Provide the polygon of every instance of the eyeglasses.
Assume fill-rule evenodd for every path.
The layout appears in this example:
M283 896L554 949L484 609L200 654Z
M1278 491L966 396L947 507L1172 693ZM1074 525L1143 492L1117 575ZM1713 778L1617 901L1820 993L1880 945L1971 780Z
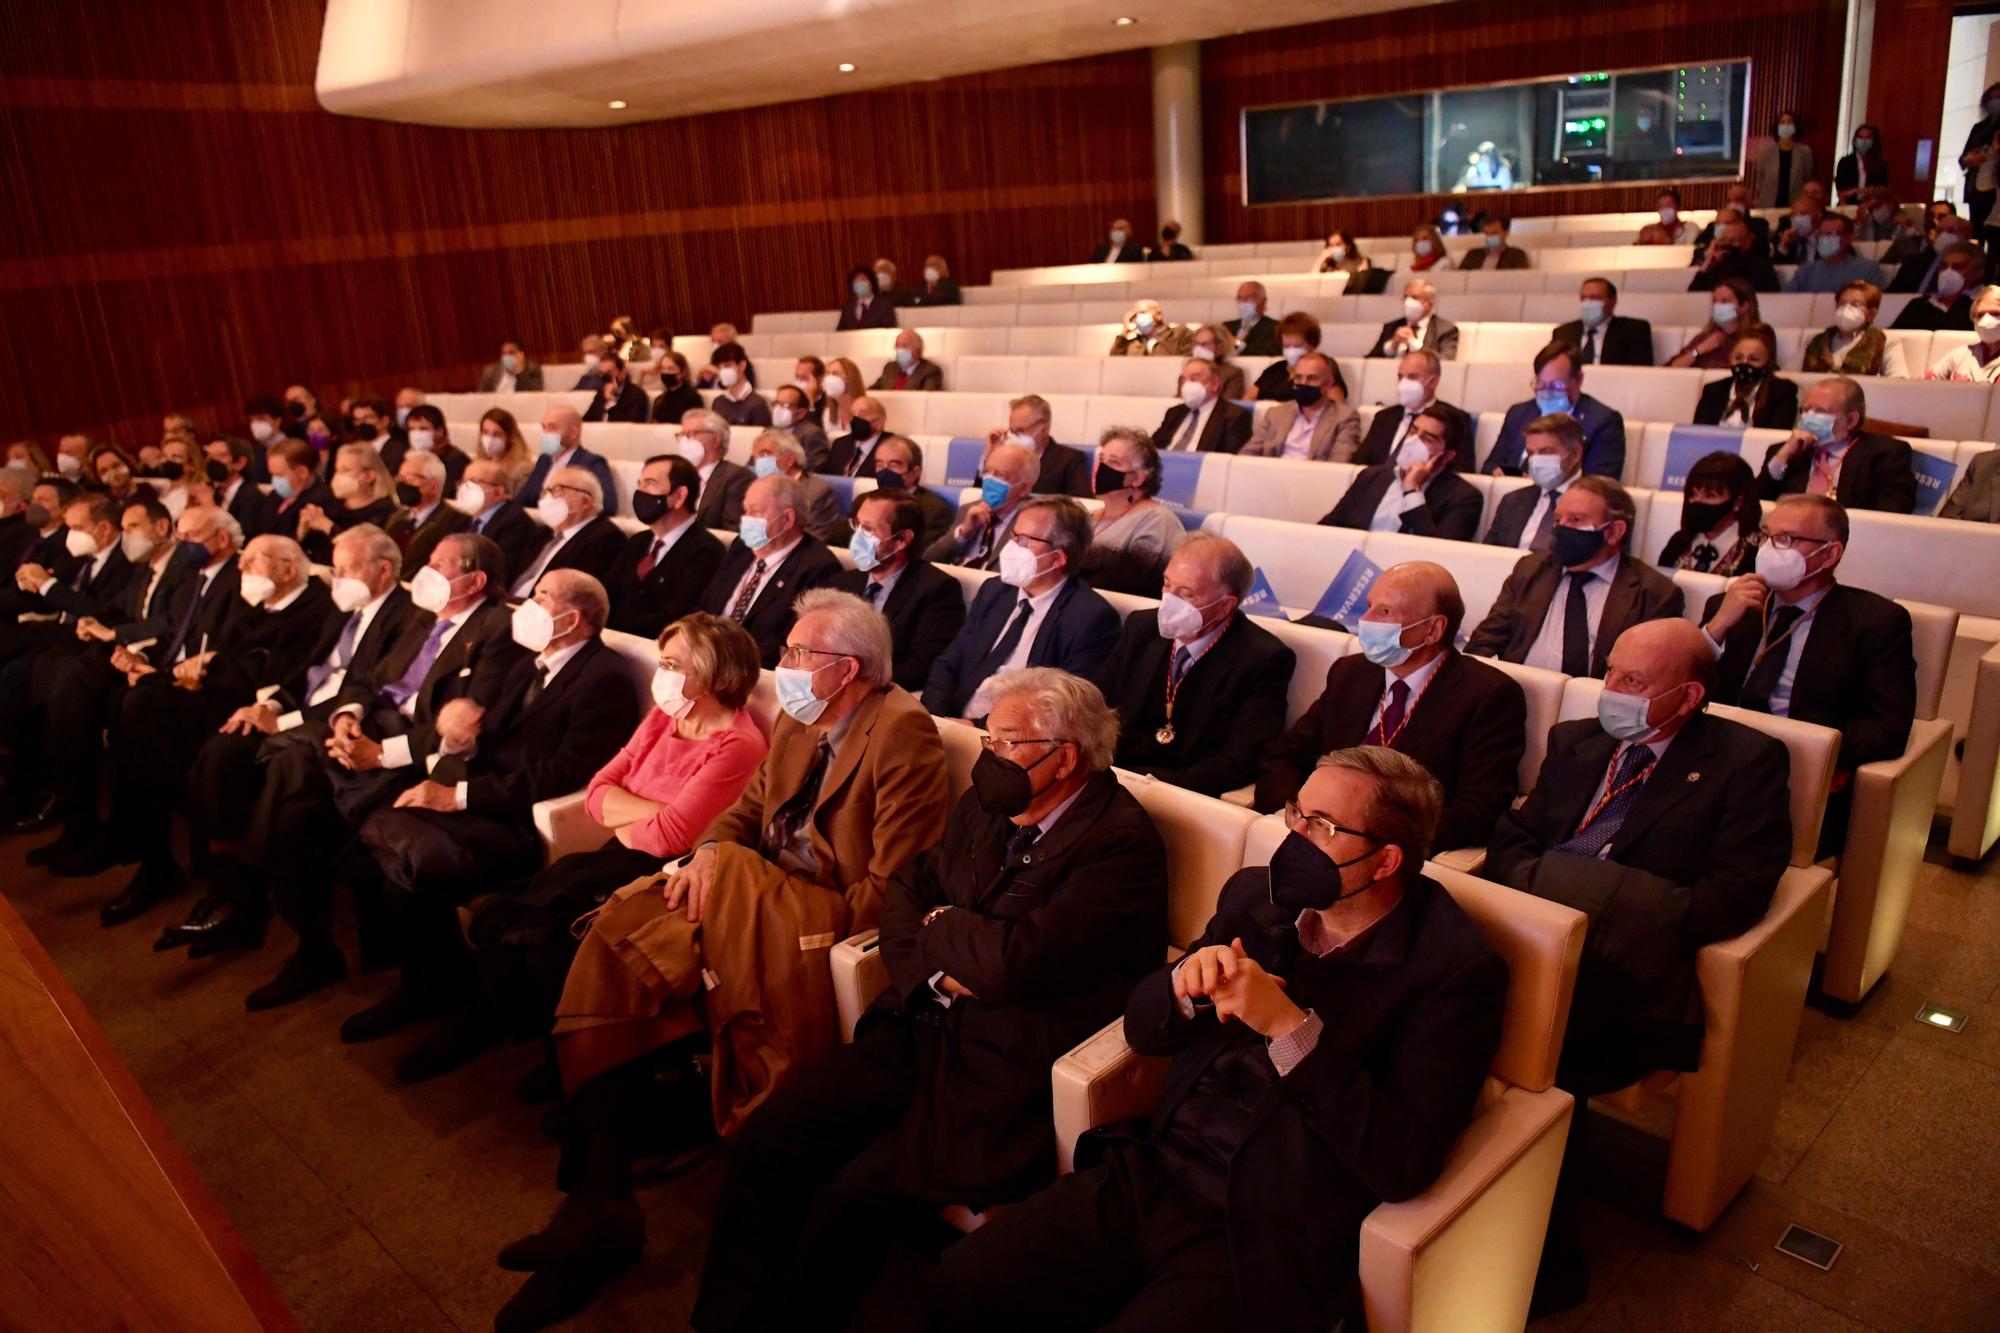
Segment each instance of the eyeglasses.
M1012 534L1012 539L1016 541L1028 541L1038 543L1045 547L1053 548L1054 544L1050 538L1030 534L1020 530L1018 526Z
M1053 746L1068 743L1054 738L1024 738L1011 740L998 738L990 734L982 734L980 741L982 747L985 751L997 754L1004 758L1011 758L1022 746L1041 745Z
M1386 841L1377 835L1362 830L1341 825L1325 815L1303 811L1296 800L1288 800L1283 807L1284 820L1288 828L1302 831L1316 842L1329 843L1344 833L1375 842Z
M1748 538L1753 546L1769 545L1780 550L1791 550L1800 542L1816 546L1828 544L1835 538L1824 539L1811 537L1803 534L1783 533L1774 533L1761 529Z
M806 658L811 655L817 655L838 658L850 657L852 655L829 650L822 650L802 645L786 645L780 654L780 665L795 667L804 665Z

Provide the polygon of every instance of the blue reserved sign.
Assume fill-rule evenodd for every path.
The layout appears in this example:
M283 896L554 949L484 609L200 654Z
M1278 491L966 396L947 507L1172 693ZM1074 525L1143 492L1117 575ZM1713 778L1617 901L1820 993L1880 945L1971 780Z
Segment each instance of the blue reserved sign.
M957 437L950 440L947 445L945 485L956 488L963 488L975 484L988 442L982 438Z
M1956 468L1953 462L1914 448L1912 456L1916 485L1916 497L1911 513L1918 516L1934 516L1942 505L1952 484Z
M1313 614L1332 622L1351 632L1365 610L1369 590L1383 569L1357 549L1346 560L1314 608Z
M1737 456L1742 447L1743 427L1675 426L1670 434L1660 489L1672 491L1684 490L1689 472L1700 459L1716 451Z
M1241 604L1240 609L1248 614L1289 621L1282 608L1269 581L1261 569L1254 569L1251 593Z

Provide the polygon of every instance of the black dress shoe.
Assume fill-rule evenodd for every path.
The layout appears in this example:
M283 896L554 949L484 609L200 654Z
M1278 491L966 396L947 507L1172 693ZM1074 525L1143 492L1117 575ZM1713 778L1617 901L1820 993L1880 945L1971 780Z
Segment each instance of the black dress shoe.
M285 963L275 978L245 998L246 1011L258 1012L286 1005L345 979L347 972L344 956L336 949L321 953L295 952Z
M116 926L144 914L153 907L180 892L184 886L184 880L178 868L169 863L163 866L145 865L136 873L123 892L100 909L100 922L107 927Z
M154 952L166 952L172 949L187 946L202 937L207 922L213 917L227 911L229 905L226 899L212 893L198 900L183 921L166 926L152 946Z
M493 1024L483 1016L458 1016L448 1020L398 1062L394 1075L401 1084L415 1084L451 1072L470 1062L495 1044L497 1037Z
M27 851L23 859L29 865L46 866L58 859L72 856L82 844L80 840L74 842L66 834Z
M499 1266L510 1271L531 1272L565 1263L591 1253L636 1255L643 1249L645 1234L643 1216L637 1204L629 1199L614 1200L592 1195L568 1195L544 1230L504 1246L498 1257Z
M188 949L189 959L205 959L235 947L253 951L262 948L269 919L265 912L226 907L193 930L197 932Z
M591 1255L551 1268L535 1272L495 1316L494 1333L532 1333L552 1326L588 1308L605 1288L638 1262L639 1253L624 1255Z
M65 818L64 806L60 796L52 793L21 817L14 820L7 825L5 832L11 835L25 835L43 832L63 822Z
M431 998L400 982L398 986L382 1001L349 1017L340 1026L340 1040L346 1044L358 1044L386 1037L433 1016L436 1007Z

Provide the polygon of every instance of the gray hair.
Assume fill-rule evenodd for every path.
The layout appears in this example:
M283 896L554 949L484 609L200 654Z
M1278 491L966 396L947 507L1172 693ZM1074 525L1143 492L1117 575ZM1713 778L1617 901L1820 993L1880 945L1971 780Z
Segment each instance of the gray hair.
M364 544L363 557L366 561L388 563L392 568L400 569L403 556L401 548L383 529L372 523L363 523L349 527L338 534L331 545L336 546L358 542Z
M279 534L267 533L253 539L249 544L254 546L261 542L265 544L262 549L272 558L288 566L294 579L304 579L310 572L310 561L297 540Z
M1335 767L1360 774L1372 780L1372 789L1366 816L1366 832L1402 850L1404 857L1402 872L1406 884L1422 875L1443 809L1444 793L1436 778L1418 761L1385 746L1359 746L1330 752L1319 759L1317 768Z
M221 531L229 538L232 549L239 552L244 548L246 540L244 532L238 519L228 511L215 506L210 506L193 512L208 517L212 525L212 531Z
M854 658L860 665L859 679L876 688L888 685L893 679L893 637L886 618L857 595L822 586L801 594L794 604L795 616L801 619L808 615L817 614L828 617L829 627L825 636L826 650Z
M1052 423L1052 408L1044 397L1032 393L1010 400L1009 405L1009 412L1025 407L1033 411L1035 420L1046 425Z
M1029 447L1008 442L1003 442L989 449L985 463L985 470L991 472L993 465L993 458L1003 450L1009 451L1019 456L1019 466L1023 471L1026 483L1031 489L1039 478L1040 470L1040 459L1036 451Z
M567 467L556 470L548 479L547 485L560 485L582 491L590 497L595 509L601 513L604 505L602 484L591 471L579 467Z
M537 582L537 588L547 588L551 595L566 607L577 612L581 620L590 627L593 635L602 631L607 623L610 612L610 599L602 583L595 577L579 569L565 568L547 571Z
M1141 447L1153 446L1152 432L1140 427L1114 425L1104 430L1100 436L1099 445L1100 449L1115 442L1122 442Z
M725 449L730 437L730 426L726 419L719 414L705 408L695 408L684 413L680 423L683 430L691 428L716 434Z
M758 480L767 487L774 500L783 508L791 510L803 523L809 511L809 501L802 481L779 473Z
M1020 517L1040 508L1051 512L1053 527L1047 541L1066 556L1065 572L1073 577L1080 572L1085 555L1091 546L1094 534L1094 525L1090 514L1073 499L1066 496L1037 496L1029 500L1020 510ZM1015 522L1015 531L1019 529L1019 516Z
M404 456L403 464L414 464L417 470L426 480L440 482L446 478L447 470L443 461L433 452L411 449Z
M31 497L39 478L34 468L24 465L15 464L0 468L0 488L5 488L18 500L25 501Z
M792 431L772 427L763 429L756 438L756 444L761 445L767 442L773 443L780 462L781 471L787 464L795 464L803 471L807 466L807 452Z
M1188 536L1174 552L1174 556L1193 555L1204 560L1218 579L1239 601L1249 596L1254 583L1254 566L1236 543L1219 535L1197 532Z
M1085 769L1096 773L1112 766L1120 729L1119 715L1107 704L1098 686L1083 678L1053 667L1032 667L1002 673L993 679L990 695L996 705L1002 698L1024 696L1040 736L1070 743L1076 747Z

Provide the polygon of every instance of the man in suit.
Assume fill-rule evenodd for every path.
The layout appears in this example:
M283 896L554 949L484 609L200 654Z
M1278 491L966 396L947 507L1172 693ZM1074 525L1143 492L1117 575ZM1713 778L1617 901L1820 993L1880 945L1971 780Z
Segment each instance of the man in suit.
M1156 610L1135 611L1125 620L1116 646L1102 672L1109 698L1122 720L1116 754L1118 766L1217 797L1254 779L1260 753L1283 730L1288 690L1295 660L1293 651L1239 609L1254 580L1254 568L1235 544L1216 535L1196 534L1179 547L1166 564L1162 602Z
M1196 357L1183 366L1178 390L1180 402L1169 408L1152 437L1155 448L1161 451L1237 453L1251 439L1252 412L1223 398L1221 374L1213 363Z
M1231 354L1246 357L1275 357L1280 355L1278 324L1267 314L1268 296L1263 283L1247 279L1239 285L1235 297L1239 318L1224 323L1224 329L1237 340Z
M789 432L772 427L761 431L752 447L752 470L757 475L783 475L797 482L806 496L806 531L823 542L845 540L848 529L839 498L825 479L808 469L806 451Z
M1359 625L1362 651L1338 658L1328 670L1324 691L1289 730L1264 750L1252 804L1266 814L1295 798L1322 754L1356 745L1382 745L1413 757L1442 784L1444 799L1434 845L1441 848L1482 847L1516 793L1528 734L1523 688L1506 673L1455 649L1465 605L1451 572L1430 562L1406 562L1382 571L1368 591L1368 606Z
M775 475L758 478L748 489L738 537L730 546L702 595L699 609L740 622L758 643L763 667L775 669L795 617L794 605L804 592L834 583L842 573L841 566L820 541L806 531L806 497L803 487L791 477Z
M1757 251L1750 229L1739 217L1718 221L1715 236L1688 286L1690 292L1710 292L1723 280L1733 278L1746 282L1757 292L1778 292L1780 285L1770 258Z
M484 369L479 385L479 392L486 393L536 392L544 388L541 366L529 359L519 342L511 339L501 343L499 358Z
M581 446L582 417L575 409L563 404L554 404L545 411L541 423L538 457L528 477L514 498L524 510L533 510L539 502L543 486L557 470L568 467L581 467L591 472L597 479L603 499L602 510L607 517L615 517L619 512L616 484L606 459ZM727 432L725 428L723 438L726 449Z
M720 530L735 530L743 516L745 499L754 477L752 471L725 458L730 438L730 425L720 416L706 409L690 410L682 419L680 430L680 452L695 464L701 480L700 501L695 516L702 527Z
M1556 505L1550 553L1524 555L1507 578L1488 615L1468 640L1467 652L1577 676L1603 677L1612 644L1627 627L1643 621L1681 616L1684 602L1682 591L1664 575L1627 553L1635 515L1633 502L1622 486L1608 478L1583 476L1570 485Z
M958 581L921 558L919 550L923 524L922 511L908 490L891 489L868 492L856 501L849 549L856 568L846 572L832 585L859 596L888 620L893 642L893 678L898 685L913 692L921 691L936 660L961 630L965 619L965 600Z
M1113 356L1159 356L1186 357L1193 352L1194 328L1175 325L1168 320L1160 303L1151 299L1141 299L1135 303L1119 332L1115 334L1107 354Z
M1579 318L1557 326L1551 334L1551 341L1579 347L1579 366L1599 364L1649 366L1654 364L1652 328L1648 320L1615 315L1619 294L1614 283L1600 276L1585 279L1579 287Z
M575 569L589 574L601 583L608 576L624 546L624 535L602 510L603 496L596 474L580 466L555 470L544 485L536 514L548 531L547 540L512 583L512 595L519 600L529 597L542 575L554 569Z
M883 368L871 387L876 390L895 391L941 391L945 388L941 368L926 358L923 336L914 329L903 329L896 336L893 357Z
M599 358L597 365L601 378L590 405L582 417L583 422L611 422L644 423L650 415L650 401L641 387L631 381L625 362L619 355L608 352Z
M1585 440L1584 427L1568 413L1554 413L1534 418L1522 431L1523 468L1534 485L1509 490L1499 501L1484 542L1539 553L1547 553L1551 547L1556 508L1564 492L1582 475Z
M922 484L923 458L921 447L905 436L889 435L877 446L873 456L876 467L875 479L879 490L900 492L918 506L923 519L915 550L926 558L929 550L951 532L955 517L953 508L931 489Z
M1222 887L1215 915L1186 957L1142 981L1126 1003L1123 1037L1139 1054L1172 1059L1149 1124L1110 1125L1081 1139L1076 1172L997 1216L948 1250L926 1291L930 1328L1027 1327L1054 1310L1073 1312L1078 1322L1130 1328L1360 1329L1359 1230L1379 1202L1412 1198L1430 1185L1471 1117L1500 1039L1507 966L1450 896L1422 873L1442 799L1436 782L1410 758L1375 746L1327 755L1299 794L1290 833L1268 866L1242 869Z
M1736 218L1744 219L1751 231L1753 247L1757 253L1769 256L1770 225L1767 220L1754 214L1751 207L1751 191L1747 185L1739 182L1729 185L1726 204L1717 213L1716 218L1696 233L1692 263L1696 266L1700 265L1719 225Z
M63 509L64 547L73 561L61 572L54 566L29 559L13 571L20 621L0 626L0 663L11 662L53 647L66 650L75 646L75 625L87 616L101 621L115 619L126 588L138 570L122 550L122 520L126 506L101 492L82 491Z
M197 902L181 925L166 928L161 946L190 945L192 957L205 957L232 946L261 944L270 909L264 879L228 873L234 863L224 853L240 844L263 780L263 756L274 742L319 748L329 733L329 718L349 684L373 694L395 664L416 652L433 620L398 583L402 553L382 529L365 523L346 530L335 540L332 553L332 601L339 614L326 619L306 665L286 678L264 680L253 701L238 708L201 744L189 772L188 799L193 867L210 881L212 891Z
M1971 294L1983 283L1985 259L1982 251L1970 244L1953 242L1936 263L1936 274L1932 290L1921 299L1908 302L1889 327L1893 329L1944 331L1972 331ZM1906 261L1898 272L1898 279L1915 268L1925 266L1925 261L1920 257ZM1893 280L1885 290L1895 291L1897 283Z
M210 487L216 505L228 511L237 521L247 538L268 530L275 500L253 482L249 474L255 463L255 451L248 442L236 437L213 436L203 443L203 476Z
M1452 468L1454 456L1448 442L1449 420L1434 412L1418 412L1413 420L1413 430L1392 460L1362 469L1335 507L1319 521L1323 525L1382 532L1396 532L1461 541L1475 541L1485 498Z
M1510 244L1510 220L1503 216L1488 215L1482 224L1483 245L1462 254L1456 262L1460 271L1492 270L1523 270L1531 267L1530 257L1525 251Z
M267 507L263 516L264 532L297 540L302 513L316 506L324 514L334 514L343 508L320 473L321 459L310 444L284 437L266 452L266 466L271 479L273 503ZM330 471L332 449L326 466Z
M1120 218L1113 221L1108 232L1107 243L1096 248L1085 262L1096 264L1107 263L1144 263L1145 255L1144 248L1131 239L1132 229L1129 220Z
M423 401L422 390L404 388L397 391L395 406L378 395L363 396L354 400L348 409L351 422L351 442L369 445L375 449L387 469L393 474L408 447L404 422L408 409Z
M811 408L808 392L797 384L787 383L774 388L771 412L771 426L790 432L805 450L809 469L818 473L830 470L831 445L819 420ZM857 409L864 398L857 398L854 405Z
M886 435L887 413L880 400L863 393L854 399L851 410L850 429L828 445L821 469L832 474L859 478L874 476L874 452Z
M1756 572L1739 577L1704 607L1703 624L1719 658L1713 695L1718 701L1835 728L1842 736L1834 789L1822 830L1821 855L1836 853L1844 839L1851 772L1861 765L1902 755L1917 708L1912 620L1907 610L1879 594L1837 583L1836 570L1848 544L1849 522L1844 507L1820 495L1794 495L1778 501L1765 516Z
M1442 363L1435 351L1418 348L1403 354L1398 362L1397 402L1379 407L1354 460L1368 466L1390 461L1414 433L1417 413L1432 413L1448 425L1446 438L1454 457L1453 467L1459 471L1471 471L1474 466L1475 429L1470 416L1461 409L1437 398Z
M1940 223L1932 244L1932 255L1920 254L1901 263L1895 275L1883 288L1888 293L1913 293L1951 298L1977 290L1987 266L1986 256L1976 243L1972 223L1953 214ZM1958 278L1949 280L1943 276L1948 271L1958 273ZM1912 302L1905 310L1916 309L1925 303ZM1957 328L1955 323L1944 327Z
M1411 350L1428 350L1445 360L1456 360L1460 334L1458 326L1436 315L1437 296L1434 284L1418 277L1405 285L1403 318L1385 323L1378 339L1368 354L1371 358L1401 357Z
M1974 457L1964 476L1946 499L1938 513L1940 518L1977 522L2000 523L2000 449L1992 449Z
M655 456L646 460L632 496L634 517L648 526L628 537L605 582L612 606L608 628L655 640L666 626L698 608L701 595L720 566L725 551L720 541L694 519L701 482L694 464L677 454Z
M1678 619L1636 625L1618 636L1596 718L1559 723L1550 732L1547 758L1524 804L1503 814L1488 846L1486 878L1578 908L1591 918L1556 1081L1577 1100L1534 1302L1537 1315L1579 1303L1589 1286L1573 1210L1589 1130L1588 1098L1633 1084L1658 1069L1694 1070L1697 1066L1704 1021L1694 956L1701 946L1740 935L1762 918L1790 856L1789 757L1783 742L1703 712L1716 678L1714 655L1699 628Z
M503 585L511 582L511 572L525 569L546 542L547 532L516 502L509 498L505 472L495 459L481 458L470 463L450 505L468 518L467 534L485 536L496 543L503 557Z
M988 432L989 448L1004 441L1032 449L1037 463L1035 480L1031 483L1034 494L1086 497L1094 494L1090 467L1082 451L1052 441L1053 409L1044 397L1032 393L1010 400L1007 428Z
M765 1096L839 1049L828 951L837 940L876 926L891 879L939 843L949 805L944 748L934 724L912 697L890 681L890 637L884 620L852 595L821 587L804 596L785 648L784 712L773 727L768 754L740 798L699 836L695 853L657 890L615 898L593 918L570 969L556 1021L556 1053L573 1115L557 1177L568 1197L547 1228L502 1250L501 1266L534 1274L495 1320L499 1328L542 1328L580 1309L644 1251L644 1218L632 1198L631 1159L643 1144L675 1151L738 1130ZM677 1056L695 1042L710 1049L705 1078Z
M1758 478L1759 497L1768 500L1795 494L1823 495L1849 510L1875 510L1906 515L1915 507L1916 487L1911 447L1900 438L1862 431L1866 410L1865 392L1857 380L1838 376L1817 381L1804 394L1798 424L1788 438L1768 447Z
M980 471L980 498L963 504L951 529L924 552L927 560L985 570L997 570L999 558L1010 541L1014 524L1034 493L1039 479L1039 461L1031 445L991 437Z
M400 980L389 996L344 1020L340 1038L350 1044L380 1039L453 1007L479 983L455 910L495 881L539 860L540 842L529 813L537 801L578 791L629 737L640 717L628 666L600 637L611 609L601 583L578 569L550 571L514 616L513 637L533 655L514 664L489 711L471 698L457 698L440 710L436 727L411 734L412 759L428 775L362 821L359 832L390 902ZM415 1082L431 1076L444 1051L421 1045L397 1063L398 1081Z
M366 816L427 776L422 738L434 733L441 710L455 698L491 708L514 665L529 655L512 638L500 549L492 539L464 532L442 540L411 585L410 597L422 613L422 634L406 635L380 669L344 682L322 728L300 729L260 749L261 782L249 805L239 841L218 857L217 878L236 883L248 901L266 897L297 936L297 946L273 979L246 996L246 1009L257 1011L285 1005L346 977L347 961L333 939L335 885L344 877L353 889L365 971L388 961L387 909L365 862L354 872L353 832Z
M1000 555L998 578L988 580L976 594L963 629L934 663L923 693L925 707L937 716L983 720L991 709L993 680L1004 672L1026 666L1053 666L1095 682L1116 641L1121 626L1117 612L1096 592L1075 576L1092 541L1092 522L1083 508L1067 498L1036 498L1022 506Z
M999 684L990 721L992 746L953 809L942 842L889 881L883 905L880 947L891 981L857 1025L854 1041L800 1072L749 1118L732 1154L692 1325L702 1329L837 1327L871 1308L870 1291L897 1234L921 1235L941 1204L981 1210L1018 1201L1054 1179L1056 1156L1047 1068L1116 1015L1133 983L1156 967L1165 944L1167 855L1150 816L1111 771L1118 720L1092 684L1052 669L1013 672Z
M1584 373L1578 350L1573 344L1553 342L1540 349L1533 361L1532 399L1512 405L1504 416L1500 433L1481 468L1490 475L1519 475L1523 466L1525 430L1531 421L1560 412L1579 422L1586 437L1584 472L1616 479L1622 474L1626 448L1624 416L1583 392Z
M1280 457L1332 462L1352 461L1359 447L1359 416L1335 389L1335 369L1330 358L1315 351L1300 357L1290 368L1291 401L1278 403L1254 422L1250 440L1239 452L1247 456Z
M407 452L396 478L397 497L401 506L383 528L403 549L402 578L408 579L427 564L437 542L445 536L464 530L472 523L470 517L444 501L447 494L457 488L447 480L446 464L434 453L413 448Z

